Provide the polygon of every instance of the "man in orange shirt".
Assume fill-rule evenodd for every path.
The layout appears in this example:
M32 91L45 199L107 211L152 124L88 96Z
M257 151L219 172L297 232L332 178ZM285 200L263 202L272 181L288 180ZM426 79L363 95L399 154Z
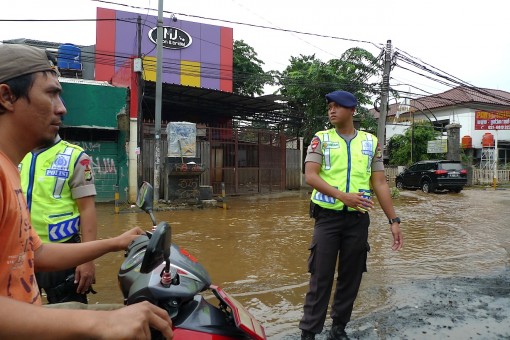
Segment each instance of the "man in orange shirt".
M53 271L72 267L92 260L106 253L125 249L132 240L143 232L137 227L114 238L74 244L43 244L31 225L27 204L22 192L17 166L28 152L52 140L58 132L63 116L67 113L59 95L62 90L55 65L50 62L44 50L23 45L2 44L0 48L0 339L34 339L60 339L97 338L120 339L131 338L150 339L150 327L157 329L169 340L173 337L171 320L164 310L145 302L110 311L55 309L41 307L41 300L35 277L35 271Z

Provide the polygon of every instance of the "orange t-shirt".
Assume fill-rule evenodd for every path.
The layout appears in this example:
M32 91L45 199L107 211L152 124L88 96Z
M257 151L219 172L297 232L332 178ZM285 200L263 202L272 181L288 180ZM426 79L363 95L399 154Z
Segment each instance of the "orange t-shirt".
M4 296L33 304L41 304L41 298L34 272L34 253L42 244L41 240L31 225L27 203L22 192L19 172L17 168L7 156L0 151L0 296Z

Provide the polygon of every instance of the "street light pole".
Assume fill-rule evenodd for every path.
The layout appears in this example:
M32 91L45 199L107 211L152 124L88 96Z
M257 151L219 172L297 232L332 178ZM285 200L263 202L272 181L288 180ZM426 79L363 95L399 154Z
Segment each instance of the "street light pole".
M163 0L158 0L157 41L157 50L156 83L155 110L155 132L154 177L154 202L157 203L159 199L160 183L160 162L161 140L161 123L162 89L162 54L163 26Z

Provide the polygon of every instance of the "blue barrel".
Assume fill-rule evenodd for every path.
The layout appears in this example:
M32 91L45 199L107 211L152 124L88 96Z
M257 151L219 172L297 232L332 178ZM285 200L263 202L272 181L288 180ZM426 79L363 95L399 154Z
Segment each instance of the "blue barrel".
M58 49L58 57L57 62L59 69L82 70L81 55L81 49L77 46L73 44L61 44Z

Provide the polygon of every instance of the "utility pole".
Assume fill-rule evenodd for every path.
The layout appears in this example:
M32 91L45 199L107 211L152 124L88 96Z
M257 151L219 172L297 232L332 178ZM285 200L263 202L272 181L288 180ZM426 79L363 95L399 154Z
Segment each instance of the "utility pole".
M377 136L381 150L381 152L384 156L385 138L385 133L386 121L388 110L389 87L389 83L391 63L391 40L387 40L384 62L383 76L383 80L381 90L381 97L380 114L378 123Z
M162 49L163 27L163 0L158 0L157 41L157 56L156 79L155 115L155 151L154 158L155 162L154 167L154 201L157 205L159 199L160 183L160 162L161 140L161 126L162 92Z
M143 176L143 155L142 151L143 137L143 126L142 119L143 121L142 107L143 85L142 86L143 78L141 70L140 72L137 72L137 90L138 102L137 129L138 151L137 184L137 188L141 187ZM141 17L139 14L137 20L138 49L137 56L141 64L141 57L142 59L141 50L141 36L142 32L141 25Z

